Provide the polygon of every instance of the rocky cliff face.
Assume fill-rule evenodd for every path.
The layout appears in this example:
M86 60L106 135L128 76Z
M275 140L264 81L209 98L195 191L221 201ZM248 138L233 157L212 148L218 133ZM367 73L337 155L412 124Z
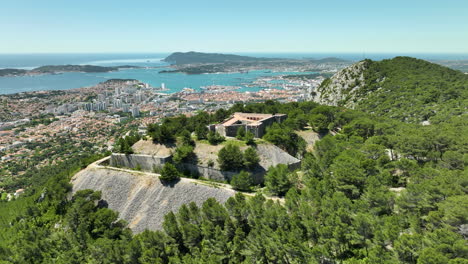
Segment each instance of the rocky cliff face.
M325 80L316 91L313 100L318 103L327 105L338 106L344 106L350 108L354 108L356 102L362 99L357 97L358 91L364 84L364 72L367 66L365 61L361 61L346 68L340 71L330 78Z
M102 199L108 203L109 208L119 212L119 217L125 220L129 223L129 227L136 233L142 232L146 229L155 230L162 229L162 223L165 215L171 211L177 211L184 204L188 204L194 202L199 206L211 196L222 203L226 202L228 198L234 195L235 191L221 187L217 188L191 179L182 179L178 182L170 186L163 185L156 174L130 171L122 169L101 167L103 166L90 165L88 168L75 175L72 180L73 188L74 193L80 190L90 189L102 192Z

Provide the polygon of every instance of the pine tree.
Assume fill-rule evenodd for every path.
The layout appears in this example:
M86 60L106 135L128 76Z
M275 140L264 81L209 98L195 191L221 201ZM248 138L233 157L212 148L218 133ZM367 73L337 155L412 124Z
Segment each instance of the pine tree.
M207 127L205 125L201 124L198 124L195 129L195 133L197 137L198 141L199 140L207 139L208 133L209 132Z
M260 159L255 149L251 147L250 147L246 149L244 153L244 165L247 169L251 170L255 168L258 164L260 160Z
M265 184L268 190L273 194L282 196L286 194L286 193L292 185L288 178L289 171L287 165L281 164L280 164L275 167L270 167L266 175L265 176Z
M248 145L253 145L255 142L255 136L251 131L247 131L243 139L246 143Z
M246 127L241 127L243 126L239 127L237 130L236 137L238 140L243 140L245 136L246 133L245 128Z
M176 167L173 164L169 163L165 163L163 168L162 169L160 179L162 181L169 182L177 180L180 178L180 174Z
M234 175L231 181L231 183L232 187L236 190L245 191L251 191L251 189L253 185L253 181L252 177L249 173L245 171L242 171L238 174Z
M218 162L220 166L221 169L225 171L229 171L233 170L235 171L239 170L243 167L244 159L243 154L239 147L231 144L229 144L224 147L218 152Z

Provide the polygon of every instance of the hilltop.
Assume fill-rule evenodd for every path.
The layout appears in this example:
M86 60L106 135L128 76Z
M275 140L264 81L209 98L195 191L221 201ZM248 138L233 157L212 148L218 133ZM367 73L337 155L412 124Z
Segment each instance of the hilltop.
M468 95L468 75L456 70L422 60L409 57L396 57L392 59L379 61L365 60L352 65L342 70L324 81L314 94L314 101L323 104L352 108L375 114L409 122L419 122L431 119L443 119L449 116L461 114L466 107Z
M272 60L274 59L259 58L247 56L243 56L230 54L210 53L205 53L190 51L192 52L177 52L173 53L164 59L163 61L176 64L178 65L183 64L187 64L210 63L217 63L238 62L252 62L259 61Z

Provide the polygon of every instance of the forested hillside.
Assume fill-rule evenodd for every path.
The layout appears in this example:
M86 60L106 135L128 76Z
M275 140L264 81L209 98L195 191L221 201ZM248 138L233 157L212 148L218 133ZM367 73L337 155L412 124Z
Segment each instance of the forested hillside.
M437 122L465 112L468 105L468 75L449 68L422 60L408 57L397 57L392 59L379 61L365 60L342 71L329 79L325 80L317 91L316 101L327 104L342 105L378 115L409 122L419 122L428 120Z
M310 102L282 104L273 101L260 104L238 105L227 111L221 110L213 114L202 113L190 118L178 117L164 121L164 131L152 131L158 135L169 135L181 126L191 132L197 130L197 125L223 119L232 112L286 113L289 117L286 122L269 130L264 138L281 147L304 156L300 173L274 173L284 183L285 203L274 202L261 196L247 197L240 194L230 199L223 205L210 198L200 207L190 204L173 213L166 214L162 231L147 231L134 236L100 198L100 194L89 191L78 192L73 199L68 199L70 176L87 161L76 161L41 170L37 176L42 180L32 187L25 196L13 201L0 203L0 262L7 263L419 263L448 263L453 264L468 263L468 173L466 169L468 138L467 117L450 112L451 117L429 126L407 123L340 107L322 106ZM309 153L299 139L294 142L284 141L294 135L297 130L307 129L307 123L324 136Z

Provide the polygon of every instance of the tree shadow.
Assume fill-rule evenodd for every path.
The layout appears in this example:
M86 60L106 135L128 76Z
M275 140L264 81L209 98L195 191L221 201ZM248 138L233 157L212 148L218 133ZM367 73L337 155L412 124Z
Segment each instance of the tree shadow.
M264 177L267 172L267 170L259 164L257 164L254 168L249 171L248 172L252 175L254 182L254 184L263 184L264 180Z
M328 130L326 131L322 131L318 132L318 136L320 140L321 139L330 134L331 134Z
M105 200L101 200L103 199L99 200L97 204L97 208L108 208L108 202Z
M157 143L155 144L160 144L166 147L167 148L174 148L178 145L176 145L176 141L169 141L171 142Z
M160 179L161 184L165 187L175 188L174 187L179 181L180 183L180 178L175 180L170 181L162 180Z
M257 146L257 144L258 143L254 142L249 143L251 142L246 142L246 145L252 147L256 148Z

